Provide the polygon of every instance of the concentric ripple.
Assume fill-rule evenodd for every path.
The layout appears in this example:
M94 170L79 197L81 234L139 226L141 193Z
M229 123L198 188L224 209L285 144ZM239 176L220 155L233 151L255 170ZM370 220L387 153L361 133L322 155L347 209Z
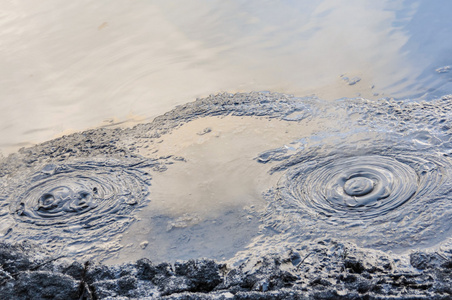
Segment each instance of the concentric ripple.
M300 240L318 237L329 237L350 239L363 246L387 250L405 249L438 242L447 237L451 229L450 225L452 206L452 163L447 153L440 153L438 147L424 148L420 151L414 147L411 140L404 141L400 136L390 137L386 134L379 142L381 147L371 146L359 149L350 144L336 144L335 148L331 147L312 147L287 156L285 160L273 168L273 172L283 172L275 188L268 191L269 205L265 213L266 227L295 236Z
M299 204L313 213L319 213L329 216L333 215L350 218L372 218L392 211L413 197L418 192L428 187L418 185L419 179L415 170L409 165L390 157L371 155L367 156L346 157L338 160L334 159L326 159L315 164L303 164L290 171L279 184L279 189L285 199ZM423 182L430 182L433 180L429 179Z
M95 242L100 247L100 241L108 242L113 237L124 231L133 220L133 211L144 203L148 192L144 175L131 168L124 168L119 165L89 162L74 164L48 165L30 176L24 183L19 185L9 198L9 210L15 224L12 228L12 235L14 240L29 239L46 242L57 248L61 246L85 245L81 248L90 247L90 242Z

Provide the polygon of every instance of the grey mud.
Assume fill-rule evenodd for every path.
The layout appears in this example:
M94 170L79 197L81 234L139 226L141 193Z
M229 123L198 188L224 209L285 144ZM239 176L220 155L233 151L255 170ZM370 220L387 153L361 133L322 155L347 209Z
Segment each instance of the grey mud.
M452 246L451 121L452 98L448 96L433 101L344 99L326 102L313 97L301 98L283 94L253 93L221 94L180 106L148 123L125 129L100 129L77 133L24 149L3 159L0 166L0 261L0 291L24 300L32 293L60 298L114 298L235 299L339 299L447 299L451 297Z

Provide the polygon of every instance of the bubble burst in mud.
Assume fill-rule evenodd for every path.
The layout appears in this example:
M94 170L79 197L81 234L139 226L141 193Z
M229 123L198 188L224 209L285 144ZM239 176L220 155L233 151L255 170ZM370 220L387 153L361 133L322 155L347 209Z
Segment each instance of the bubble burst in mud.
M126 168L117 163L92 162L54 165L50 164L27 177L19 184L12 185L14 189L3 192L2 211L2 222L10 225L2 231L6 239L10 238L15 241L28 240L33 240L44 243L56 251L61 250L65 247L73 255L86 255L92 247L98 252L103 242L111 242L113 237L122 232L134 220L132 212L143 204L147 194L146 180L142 173L132 168Z
M415 150L408 141L404 142L402 137L391 139L387 136L375 144L381 145L358 150L350 145L336 145L333 150L328 147L314 147L286 157L286 161L275 167L273 171L285 171L275 188L270 191L268 195L270 204L266 212L266 221L268 226L279 231L290 233L303 239L322 237L333 237L356 241L358 245L386 250L400 250L415 247L429 246L447 238L451 228L450 222L452 214L452 163L449 157L438 152L438 147Z

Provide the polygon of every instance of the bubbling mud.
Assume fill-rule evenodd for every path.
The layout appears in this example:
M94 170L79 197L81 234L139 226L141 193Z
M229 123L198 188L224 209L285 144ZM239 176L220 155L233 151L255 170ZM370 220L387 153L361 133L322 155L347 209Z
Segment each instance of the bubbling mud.
M16 184L11 192L6 192L7 196L4 203L9 203L10 227L5 237L17 241L30 239L49 245L58 252L64 248L73 255L81 254L86 255L89 249L99 249L103 242L112 242L113 238L123 232L134 219L133 211L144 205L148 193L146 181L146 175L131 168L124 168L119 164L115 164L89 161L66 164L49 164L30 175L22 182ZM110 243L109 247L115 248Z
M372 218L390 212L409 200L417 191L418 176L414 170L409 166L389 157L379 156L359 156L346 158L339 160L328 159L314 164L309 163L296 167L287 174L279 184L280 197L284 197L288 201L298 202L300 206L305 207L311 214L322 214L326 216L340 216L338 217L363 219Z
M439 152L439 147L424 148L422 152L413 150L412 143L401 136L384 135L377 143L381 145L357 150L349 143L336 145L334 149L327 147L314 147L300 151L296 154L286 157L286 161L275 167L274 172L285 171L275 188L269 192L269 206L266 212L268 226L281 232L290 233L303 239L328 236L354 240L358 245L385 250L401 251L413 247L425 247L439 242L450 233L452 173L452 162L448 156ZM285 212L285 217L281 219L280 212Z
M34 240L57 252L76 257L85 256L113 263L124 262L144 256L156 260L205 257L236 260L255 255L264 255L279 247L293 247L301 249L316 240L339 239L370 249L402 251L421 248L436 247L451 237L452 191L452 114L452 95L428 102L412 101L345 99L329 102L312 97L299 98L285 94L252 92L237 94L220 94L180 106L149 123L126 129L100 129L78 133L25 149L0 161L0 237L9 242ZM156 172L148 202L149 169ZM230 239L223 238L228 232L233 232Z

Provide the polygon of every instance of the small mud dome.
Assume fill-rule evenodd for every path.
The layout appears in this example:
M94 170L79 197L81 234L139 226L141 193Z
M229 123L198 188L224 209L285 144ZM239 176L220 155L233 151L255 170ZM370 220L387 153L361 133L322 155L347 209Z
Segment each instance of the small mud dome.
M64 276L68 293L78 293L73 288L79 280L79 292L100 297L211 297L222 298L297 297L334 299L340 296L394 298L407 296L444 299L451 296L449 270L452 257L451 235L452 201L451 169L452 138L451 121L452 97L448 96L430 102L352 99L327 102L313 97L301 98L275 93L216 94L181 106L147 124L142 124L130 129L100 129L70 135L22 150L2 160L0 168L0 194L3 265L16 267L2 271L4 282L14 282L1 287L6 294L15 294L26 281L21 272L28 270L41 272L35 276ZM29 250L27 240L41 244L42 257ZM12 261L24 259L30 263L17 266ZM82 266L83 261L103 262L94 266L89 263Z

